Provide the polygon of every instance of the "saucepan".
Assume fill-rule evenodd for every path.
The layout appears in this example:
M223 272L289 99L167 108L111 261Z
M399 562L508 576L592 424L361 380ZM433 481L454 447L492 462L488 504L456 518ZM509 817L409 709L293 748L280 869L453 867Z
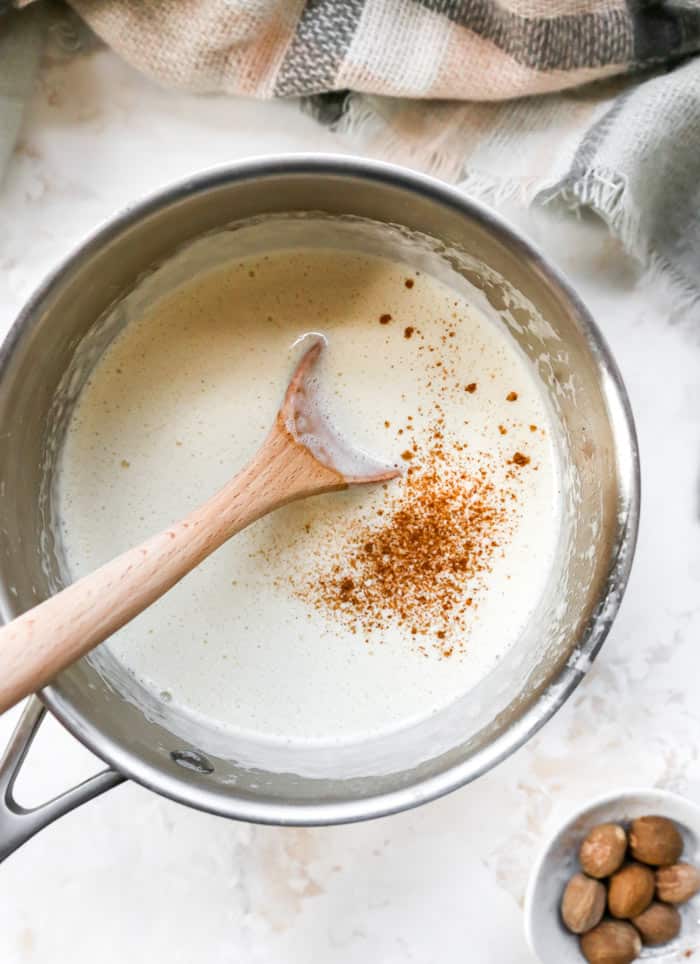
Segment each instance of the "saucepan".
M7 750L0 773L0 859L56 817L127 778L183 804L232 818L285 825L323 825L376 817L416 806L474 780L518 748L552 716L582 679L606 637L621 600L633 557L639 514L639 468L632 414L619 372L594 321L562 276L496 215L439 181L392 166L342 157L305 155L258 159L201 174L141 202L104 225L58 268L22 311L0 353L0 615L7 621L57 589L65 579L57 528L51 524L51 494L66 418L89 368L114 332L104 321L142 280L163 271L182 248L219 233L230 251L261 243L259 229L280 222L278 244L351 244L451 277L516 340L544 385L560 432L565 523L547 589L528 625L491 672L475 688L441 712L401 730L348 745L277 746L196 723L171 707L159 705L103 650L76 663L30 702ZM13 796L13 783L45 708L108 766L102 773L37 810L23 811Z

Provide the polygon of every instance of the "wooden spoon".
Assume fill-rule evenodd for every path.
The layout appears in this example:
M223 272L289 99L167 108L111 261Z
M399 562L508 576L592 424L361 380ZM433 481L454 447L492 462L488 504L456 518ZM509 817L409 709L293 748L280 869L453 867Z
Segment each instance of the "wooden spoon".
M97 569L0 629L0 713L50 681L59 672L96 646L158 599L228 539L264 515L293 500L357 485L388 481L401 474L397 468L385 466L347 447L317 411L313 369L325 343L319 337L303 356L295 369L273 427L253 459L213 497L182 520Z

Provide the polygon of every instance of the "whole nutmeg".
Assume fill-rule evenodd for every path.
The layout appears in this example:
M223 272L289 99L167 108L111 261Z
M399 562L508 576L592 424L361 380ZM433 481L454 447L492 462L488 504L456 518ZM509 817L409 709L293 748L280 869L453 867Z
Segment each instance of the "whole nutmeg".
M605 911L606 903L606 889L601 882L590 878L581 873L576 873L569 881L565 889L561 904L561 913L564 924L573 934L582 934L596 926L601 920Z
M654 896L655 882L654 873L650 868L638 863L630 863L624 866L611 877L608 892L608 905L611 915L617 918L632 918L642 913L652 901Z
M677 862L683 852L683 840L675 824L669 819L658 816L644 816L633 820L629 833L629 841L631 854L637 860L647 864L658 866L667 866Z
M656 893L659 900L673 904L680 904L688 900L700 890L700 872L693 866L687 863L680 862L671 866L662 868L656 871Z
M590 964L629 964L636 959L642 949L642 943L639 935L631 924L621 921L604 920L598 926L581 937L580 942L581 953Z
M678 911L674 906L654 901L643 913L633 918L632 922L641 935L644 944L652 946L666 943L677 936L681 927L681 919Z
M579 852L579 860L583 871L591 877L602 878L610 876L622 866L627 848L627 836L623 828L616 824L606 823L595 826L588 834L581 844Z

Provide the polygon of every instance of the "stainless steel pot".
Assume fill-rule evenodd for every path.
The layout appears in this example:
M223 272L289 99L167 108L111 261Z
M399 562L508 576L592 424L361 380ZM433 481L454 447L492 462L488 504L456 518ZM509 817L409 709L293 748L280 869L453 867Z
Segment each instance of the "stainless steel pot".
M639 467L632 417L619 373L595 324L565 280L495 215L440 182L393 167L340 157L299 156L257 160L200 175L138 204L100 229L54 273L22 312L0 353L0 614L8 620L50 593L55 547L48 537L40 499L56 461L48 431L56 390L84 336L115 301L129 292L140 277L189 241L236 221L284 212L325 212L326 216L349 215L426 234L439 242L441 256L506 324L539 371L561 424L565 459L570 469L569 522L548 596L521 639L477 690L434 718L405 731L360 746L318 750L312 760L297 758L293 748L273 767L254 746L222 748L178 720L150 714L124 695L123 681L98 671L93 661L82 659L39 696L72 734L106 762L109 770L43 808L27 813L15 805L11 785L43 710L36 698L25 713L0 770L0 858L58 815L128 777L176 801L218 814L251 821L300 825L329 824L380 816L420 804L475 779L524 743L563 703L582 678L604 640L619 605L632 562L639 512Z

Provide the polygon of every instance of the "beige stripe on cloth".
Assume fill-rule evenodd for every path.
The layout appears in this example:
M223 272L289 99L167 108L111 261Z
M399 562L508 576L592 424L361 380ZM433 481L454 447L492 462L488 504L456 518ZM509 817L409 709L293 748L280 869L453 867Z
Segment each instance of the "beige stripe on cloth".
M369 92L380 91L394 96L423 97L434 84L449 44L454 27L446 17L428 10L411 0L393 0L393 3L366 3L356 32L337 77L337 87ZM405 41L407 36L420 37L420 43L416 44L407 56Z
M552 19L563 16L576 16L605 13L612 11L627 11L627 4L622 0L500 0L500 6L510 12L523 17L543 19Z
M304 0L259 0L253 3L224 0L158 0L154 2L138 0L121 0L117 3L100 0L71 0L71 4L90 26L135 67L163 84L171 84L202 92L213 90L259 97L272 97L276 77L304 6Z

